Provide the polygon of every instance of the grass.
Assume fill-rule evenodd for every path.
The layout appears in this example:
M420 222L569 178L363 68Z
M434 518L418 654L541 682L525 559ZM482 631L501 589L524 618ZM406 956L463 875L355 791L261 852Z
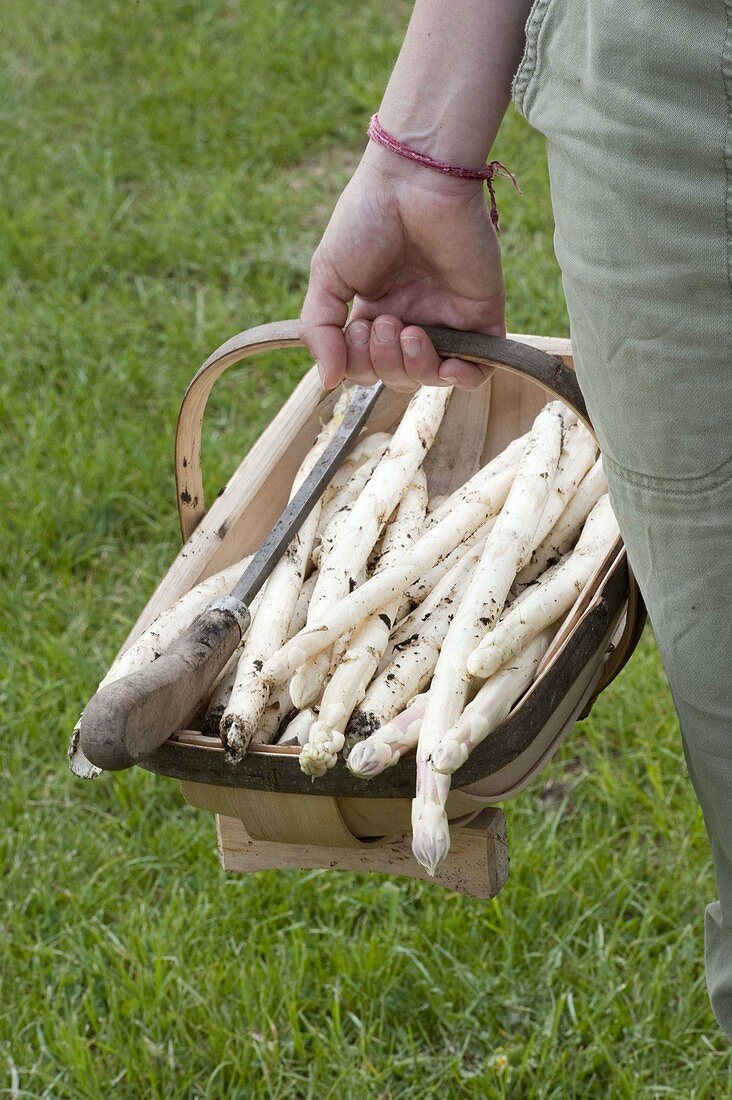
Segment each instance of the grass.
M388 74L408 9L379 0L345 9L334 0L110 1L100 4L6 0L0 53L0 158L5 187L0 222L3 471L0 708L3 723L0 912L0 1096L87 1099L111 1097L426 1098L719 1097L730 1093L730 1060L707 1004L702 967L702 906L714 893L702 821L686 777L674 713L651 636L535 787L507 806L513 858L510 884L491 904L450 896L429 885L321 872L225 877L215 860L213 820L183 804L174 783L137 771L83 785L68 775L63 755L73 720L177 547L170 446L179 398L189 377L211 348L238 328L298 313L311 251L363 142L363 129ZM568 326L551 245L552 227L542 140L511 113L496 154L519 172L523 198L500 186L511 329L563 334ZM206 439L208 492L216 490L307 365L302 354L283 355L225 381L213 404Z

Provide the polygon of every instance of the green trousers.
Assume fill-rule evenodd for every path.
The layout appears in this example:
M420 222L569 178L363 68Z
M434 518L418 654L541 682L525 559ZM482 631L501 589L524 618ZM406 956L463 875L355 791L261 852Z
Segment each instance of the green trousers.
M724 1032L732 1033L732 0L536 0L528 21L526 50L514 83L514 101L529 123L546 135L556 227L555 248L562 271L579 380L603 448L612 501L651 618L680 719L687 762L711 839L719 899L706 910L706 968L711 1005Z

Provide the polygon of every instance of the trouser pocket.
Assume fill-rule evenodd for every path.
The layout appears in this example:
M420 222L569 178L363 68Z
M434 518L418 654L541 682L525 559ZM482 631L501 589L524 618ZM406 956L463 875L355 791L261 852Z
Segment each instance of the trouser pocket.
M550 6L559 0L534 0L526 25L524 52L512 84L512 98L518 110L527 118L534 85L539 81L541 51L540 40Z
M514 98L532 125L546 135L556 227L555 246L563 277L579 380L606 455L621 469L637 477L696 485L697 479L719 481L732 457L732 299L729 264L732 253L732 18L732 5L704 0L694 4L694 34L688 33L689 4L684 0L537 0L529 16L525 54L514 83Z
M606 462L611 500L619 522L632 567L644 597L689 745L705 752L726 757L730 763L730 794L732 798L732 559L732 467L722 476L689 486L660 486L628 477Z

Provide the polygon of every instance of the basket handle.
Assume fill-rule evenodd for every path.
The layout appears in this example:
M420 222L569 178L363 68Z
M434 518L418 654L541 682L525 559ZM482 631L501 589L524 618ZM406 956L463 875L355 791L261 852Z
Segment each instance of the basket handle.
M194 376L184 395L177 423L175 445L175 469L177 504L183 540L187 541L205 513L201 463L202 425L208 398L217 380L230 366L257 353L278 349L304 346L298 335L298 320L286 320L255 327L233 337L213 352ZM487 335L439 327L423 326L441 357L457 357L485 366L500 367L516 374L529 376L570 407L592 428L574 371L561 360L528 344Z

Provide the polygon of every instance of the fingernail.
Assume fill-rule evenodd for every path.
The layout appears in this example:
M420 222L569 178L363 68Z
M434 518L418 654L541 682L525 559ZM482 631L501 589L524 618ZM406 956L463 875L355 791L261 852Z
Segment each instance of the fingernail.
M321 384L324 388L325 384L325 370L318 361L316 364Z
M440 375L441 380L449 383L453 385L459 384L459 379L453 376L445 375Z
M396 327L392 322L386 321L380 321L375 323L374 328L376 340L380 343L388 343L392 341L396 334Z
M412 336L406 336L401 338L401 345L405 355L411 358L415 358L419 356L421 349L421 343L418 337Z
M368 344L370 334L368 325L360 324L354 322L347 328L347 337L350 344L354 346L363 346Z

